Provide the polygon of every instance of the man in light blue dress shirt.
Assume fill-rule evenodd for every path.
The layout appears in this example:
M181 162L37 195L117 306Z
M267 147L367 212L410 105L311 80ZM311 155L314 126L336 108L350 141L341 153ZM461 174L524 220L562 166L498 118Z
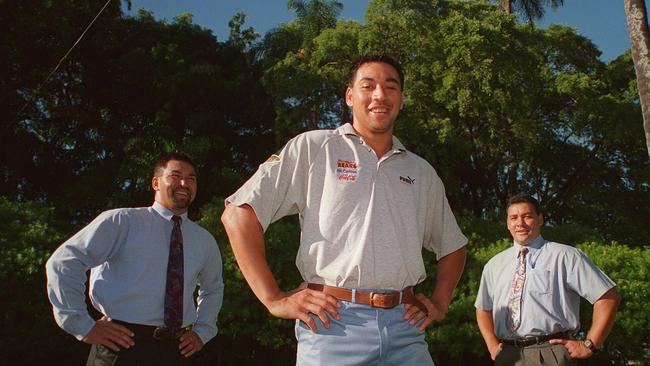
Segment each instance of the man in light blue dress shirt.
M212 235L187 217L187 211L196 194L197 182L195 166L187 154L171 153L163 157L154 168L152 187L155 192L155 201L151 207L123 208L105 211L56 250L46 264L48 297L53 306L54 318L60 327L80 340L92 345L87 365L102 364L163 364L176 365L183 364L217 334L217 318L223 299L222 263L218 246ZM180 216L183 247L183 299L182 330L173 335L165 331L164 313L168 260L173 216ZM84 293L87 273L90 268L89 294L92 304L104 316L95 321L88 313ZM198 285L199 289L195 307L194 292Z
M567 245L551 242L542 238L543 215L538 201L527 195L516 195L509 200L507 212L507 226L514 240L513 246L498 254L489 261L484 268L475 305L478 325L490 354L496 365L575 365L577 359L588 359L601 348L612 328L617 308L621 297L614 283L580 250ZM592 326L588 331L585 340L576 340L574 336L580 328L579 320L580 296L593 304ZM521 295L516 298L520 304L520 310L515 312L509 308L512 297L511 288L516 286L513 276L519 269L518 254L524 249L525 273ZM508 320L514 312L517 321Z

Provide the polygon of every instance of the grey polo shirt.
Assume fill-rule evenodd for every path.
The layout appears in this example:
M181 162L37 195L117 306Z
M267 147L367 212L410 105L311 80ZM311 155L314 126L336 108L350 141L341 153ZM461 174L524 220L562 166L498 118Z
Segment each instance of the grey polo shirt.
M468 241L460 231L446 198L443 184L433 168L425 160L406 150L397 138L393 137L393 148L380 159L355 131L349 123L335 130L317 130L304 133L289 141L279 155L275 155L261 165L256 173L234 194L226 199L226 204L249 204L254 210L264 230L273 222L287 215L299 214L302 233L296 262L304 281L348 288L399 289L422 282L426 276L422 255L422 247L434 252L440 258L464 246Z
M579 328L580 296L593 304L606 292L616 284L607 276L579 249L566 245L548 241L539 236L528 247L526 279L524 284L520 328L512 334L506 326L507 307L511 284L517 265L517 256L521 246L516 243L511 247L493 257L484 267L475 307L479 309L492 311L495 334L502 339L551 334L564 331L572 331Z

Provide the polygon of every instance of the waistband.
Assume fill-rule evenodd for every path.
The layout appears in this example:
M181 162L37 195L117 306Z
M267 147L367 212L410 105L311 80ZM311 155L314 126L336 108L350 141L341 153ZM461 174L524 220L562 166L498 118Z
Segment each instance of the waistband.
M124 326L131 330L133 332L137 334L146 336L150 336L154 339L159 340L176 340L180 338L184 333L192 329L191 325L184 327L180 329L173 333L169 328L162 326L154 326L130 323L115 319L111 319L111 321Z
M572 332L566 331L547 335L539 336L531 336L522 338L510 339L499 339L503 344L508 345L520 347L526 347L541 344L546 342L552 339L573 339Z
M414 296L412 287L407 287L400 291L365 291L311 283L306 286L311 290L319 291L337 298L337 299L359 304L368 305L377 308L389 309L401 304L410 304L415 306L425 313L427 313L426 306Z

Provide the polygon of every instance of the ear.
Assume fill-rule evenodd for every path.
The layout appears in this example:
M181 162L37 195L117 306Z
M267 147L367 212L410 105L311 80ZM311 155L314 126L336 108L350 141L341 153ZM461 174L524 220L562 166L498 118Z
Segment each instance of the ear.
M157 176L153 176L151 181L151 185L155 192L160 190L160 184L159 179L161 178Z
M353 107L352 96L352 90L349 86L346 90L346 103L348 106L349 107Z

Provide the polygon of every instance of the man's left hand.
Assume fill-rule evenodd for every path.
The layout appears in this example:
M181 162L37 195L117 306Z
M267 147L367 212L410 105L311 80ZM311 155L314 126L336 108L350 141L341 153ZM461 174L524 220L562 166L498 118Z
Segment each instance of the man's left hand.
M586 359L592 356L593 352L589 349L585 347L583 341L579 340L550 339L548 343L555 344L560 344L564 346L567 350L570 355L572 359Z
M405 304L406 312L403 319L407 320L411 325L415 325L419 322L422 321L419 327L420 331L424 331L426 327L435 321L440 321L444 318L446 310L443 305L432 301L432 299L419 292L416 296L426 308L428 312L424 312L416 306L411 304Z
M181 335L179 342L179 349L181 354L185 357L189 357L200 350L201 350L204 345L203 342L197 334L194 331L190 330Z

